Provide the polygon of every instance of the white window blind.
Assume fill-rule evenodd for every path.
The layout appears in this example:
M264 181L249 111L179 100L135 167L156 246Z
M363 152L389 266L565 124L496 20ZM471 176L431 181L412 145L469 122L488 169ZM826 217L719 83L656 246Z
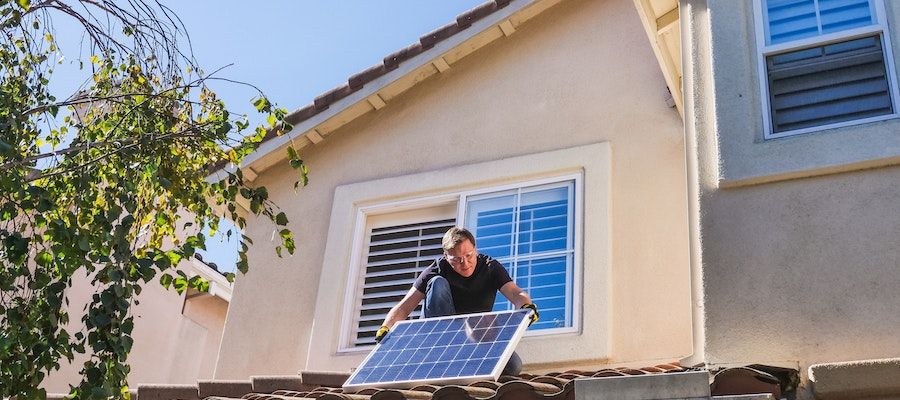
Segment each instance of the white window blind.
M419 272L429 265L442 254L441 241L444 233L455 224L456 219L442 219L418 223L376 228L371 229L368 252L365 262L362 289L356 323L355 346L374 345L374 335L381 325L388 311L401 300L410 288ZM409 317L418 318L421 313L421 305Z
M873 3L869 0L767 0L765 10L767 26L767 43L776 44L826 34L842 31L873 24Z
M476 236L478 251L491 256L503 264L517 284L525 290L539 307L541 319L529 329L536 330L571 327L573 323L572 307L574 251L574 180L553 184L521 188L469 197L466 203L466 225ZM512 308L511 302L499 295L493 310L503 310Z

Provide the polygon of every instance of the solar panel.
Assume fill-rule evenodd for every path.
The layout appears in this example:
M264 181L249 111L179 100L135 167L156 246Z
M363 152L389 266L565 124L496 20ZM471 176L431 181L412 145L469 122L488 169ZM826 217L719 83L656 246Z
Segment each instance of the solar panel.
M497 379L502 371L527 327L531 310L515 310L403 321L398 323L370 353L362 363L343 385L344 389L359 389L372 386L403 388L425 383L442 384L463 384L485 379Z

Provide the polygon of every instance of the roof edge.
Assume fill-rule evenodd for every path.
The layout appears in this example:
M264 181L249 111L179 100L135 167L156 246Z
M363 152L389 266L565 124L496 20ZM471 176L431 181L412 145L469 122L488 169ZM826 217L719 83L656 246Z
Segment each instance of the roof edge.
M250 170L252 177L273 165L287 155L271 156L277 151L291 146L298 150L309 145L319 144L330 133L369 112L379 110L392 100L432 76L443 72L455 63L498 39L511 35L518 26L563 0L491 0L459 15L455 21L421 36L418 42L397 51L384 58L383 63L370 67L352 76L342 85L317 96L311 103L290 113L285 120L295 126L291 131L279 136L270 133L254 152L245 157L240 167L244 170ZM225 178L229 172L234 172L238 167L230 163L213 169L207 177L207 181L214 182ZM433 72L416 76L424 66L433 68ZM410 80L409 87L391 88L404 80ZM470 46L480 35L486 35L485 42ZM333 119L340 119L339 123L334 123Z

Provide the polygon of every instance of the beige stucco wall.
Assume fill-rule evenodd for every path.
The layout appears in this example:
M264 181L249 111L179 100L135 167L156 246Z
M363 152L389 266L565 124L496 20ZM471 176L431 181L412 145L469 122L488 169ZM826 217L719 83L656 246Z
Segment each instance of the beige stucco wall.
M295 257L277 259L270 242L273 226L253 221L245 232L256 240L251 252L251 272L237 280L216 371L216 378L238 378L267 373L295 373L301 369L346 369L346 363L311 357L307 349L327 346L318 340L310 344L310 334L341 315L314 314L326 302L343 302L344 292L316 293L324 275L346 272L322 269L348 267L325 257L326 240L351 242L353 237L329 236L335 192L339 186L432 171L449 171L469 165L518 156L536 155L577 146L604 143L610 149L609 248L600 243L584 243L585 249L608 253L608 286L604 293L609 318L598 325L608 340L594 345L607 349L608 362L672 360L691 352L687 222L682 125L676 110L665 106L665 84L631 1L565 1L517 29L511 37L485 47L389 103L387 107L364 116L328 136L324 142L304 149L303 155L312 172L309 186L296 193L292 190L293 174L282 164L262 172L256 182L269 188L270 197L287 211L299 243ZM592 265L584 265L585 275L590 273ZM572 362L554 365L563 369Z
M228 306L227 302L218 297L204 295L193 298L184 303L184 295L165 289L155 281L151 281L137 298L140 303L132 307L135 320L133 334L134 344L128 360L130 364L129 385L135 388L142 383L195 383L199 379L212 379ZM61 368L48 376L41 385L50 393L68 393L69 385L80 382L79 372L86 358L81 356L71 363L61 362ZM69 327L70 332L75 332L84 326L80 321L81 311L95 290L86 277L78 277L68 292L70 316L72 321ZM182 262L182 269L191 271L191 261Z
M891 357L900 355L899 314L900 220L900 168L894 166L900 153L900 120L889 120L773 140L763 141L752 1L682 1L685 53L686 95L689 156L696 163L694 187L699 211L693 216L698 232L694 253L698 299L698 324L706 329L698 338L706 351L697 358L710 364L763 363L799 367L803 374L812 363ZM887 1L889 26L900 26L900 12L896 3ZM896 52L898 28L890 32Z

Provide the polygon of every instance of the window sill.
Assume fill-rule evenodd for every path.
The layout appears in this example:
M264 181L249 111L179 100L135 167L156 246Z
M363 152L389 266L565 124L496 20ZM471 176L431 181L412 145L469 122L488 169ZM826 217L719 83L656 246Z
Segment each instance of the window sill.
M769 140L755 139L743 129L723 130L721 134L721 168L717 185L722 188L732 188L882 167L900 164L900 116L893 114L874 119L827 127L803 134L794 134Z
M521 343L526 343L535 340L557 340L561 338L568 338L581 335L580 331L575 327L570 327L566 328L559 328L526 332L524 337L521 339ZM341 356L347 356L366 355L376 346L372 345L373 346L363 346L351 348L340 348L336 351L336 355Z
M895 113L893 114L889 114L855 120L845 121L830 124L799 129L776 133L768 133L765 138L765 140L772 140L801 135L818 133L830 130L867 124L871 123L896 119L900 119L900 114Z

